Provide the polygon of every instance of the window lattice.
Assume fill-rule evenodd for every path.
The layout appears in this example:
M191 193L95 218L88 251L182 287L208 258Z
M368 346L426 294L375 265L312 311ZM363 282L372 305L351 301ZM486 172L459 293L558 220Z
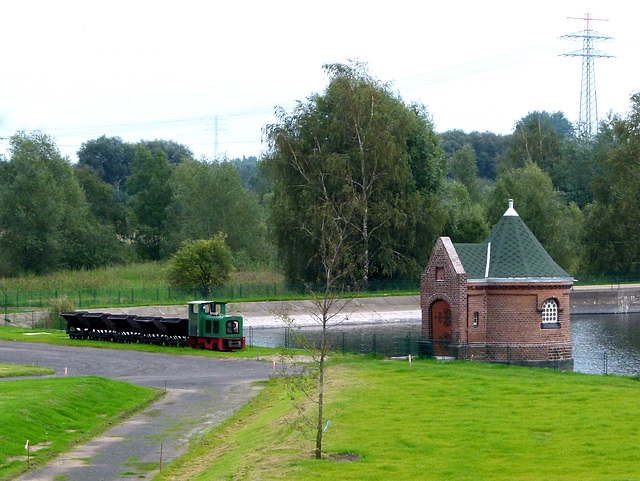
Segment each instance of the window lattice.
M542 309L542 322L556 323L558 322L558 307L557 302L553 299L549 299L543 302Z

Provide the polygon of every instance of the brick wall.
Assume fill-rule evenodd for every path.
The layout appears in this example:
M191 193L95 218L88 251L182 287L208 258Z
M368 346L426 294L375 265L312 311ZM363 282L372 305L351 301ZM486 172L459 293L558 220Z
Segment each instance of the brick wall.
M458 343L466 339L467 309L467 276L449 238L443 237L437 240L427 267L421 276L422 335L424 339L431 339L430 306L439 299L447 302L451 309L452 331L452 339L454 343Z
M570 333L570 283L546 282L506 282L502 283L468 282L466 274L449 239L445 237L439 239L434 248L427 267L421 276L422 339L432 339L430 316L430 308L435 301L444 300L450 305L452 317L452 338L451 349L452 355L459 358L506 362L527 361L552 361L569 360L573 357ZM558 325L550 329L542 328L542 305L546 299L555 299L558 305Z

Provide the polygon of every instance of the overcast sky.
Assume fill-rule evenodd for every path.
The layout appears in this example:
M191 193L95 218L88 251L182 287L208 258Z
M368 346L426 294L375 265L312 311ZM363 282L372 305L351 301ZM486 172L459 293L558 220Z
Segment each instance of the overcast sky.
M370 72L382 81L389 81L405 102L419 101L426 105L439 132L455 129L510 133L516 121L533 110L563 111L570 121L578 122L582 60L558 54L582 49L581 42L559 39L563 35L583 31L584 21L567 19L591 13L593 18L609 20L592 22L592 28L615 39L594 47L617 57L595 61L599 117L611 111L623 114L628 110L630 94L640 91L640 64L638 60L640 3L618 0L576 1L572 0L504 1L316 1L136 1L49 1L9 0L3 3L0 33L3 67L0 77L0 152L6 152L9 137L19 130L41 130L53 136L60 150L73 160L82 143L102 135L119 136L128 141L161 138L189 145L197 157L259 155L267 146L261 143L261 126L274 121L273 107L289 107L327 86L322 64L357 59L369 64Z

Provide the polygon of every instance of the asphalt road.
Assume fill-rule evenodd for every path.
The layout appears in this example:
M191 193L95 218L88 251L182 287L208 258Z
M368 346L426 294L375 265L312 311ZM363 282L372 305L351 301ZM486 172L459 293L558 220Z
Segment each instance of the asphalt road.
M253 361L216 359L199 356L154 354L131 351L58 346L34 343L0 342L0 362L32 365L49 366L55 370L55 376L65 376L65 367L69 376L96 375L146 386L167 389L167 395L151 406L91 441L61 456L46 466L29 472L17 479L24 481L47 481L58 479L69 481L91 481L142 478L150 479L158 471L146 471L140 468L146 463L159 462L161 451L163 464L185 453L187 440L196 438L203 430L219 424L252 398L258 391L255 381L266 379L273 372L272 364Z

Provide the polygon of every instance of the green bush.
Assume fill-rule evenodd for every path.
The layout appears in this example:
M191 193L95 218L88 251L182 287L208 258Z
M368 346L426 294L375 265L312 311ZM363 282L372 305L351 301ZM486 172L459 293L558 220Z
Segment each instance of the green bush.
M218 233L214 238L183 242L180 248L169 261L168 270L168 280L173 287L194 289L198 289L204 294L208 294L213 286L223 285L229 281L231 272L234 268L233 257L225 241L226 236L222 233Z

